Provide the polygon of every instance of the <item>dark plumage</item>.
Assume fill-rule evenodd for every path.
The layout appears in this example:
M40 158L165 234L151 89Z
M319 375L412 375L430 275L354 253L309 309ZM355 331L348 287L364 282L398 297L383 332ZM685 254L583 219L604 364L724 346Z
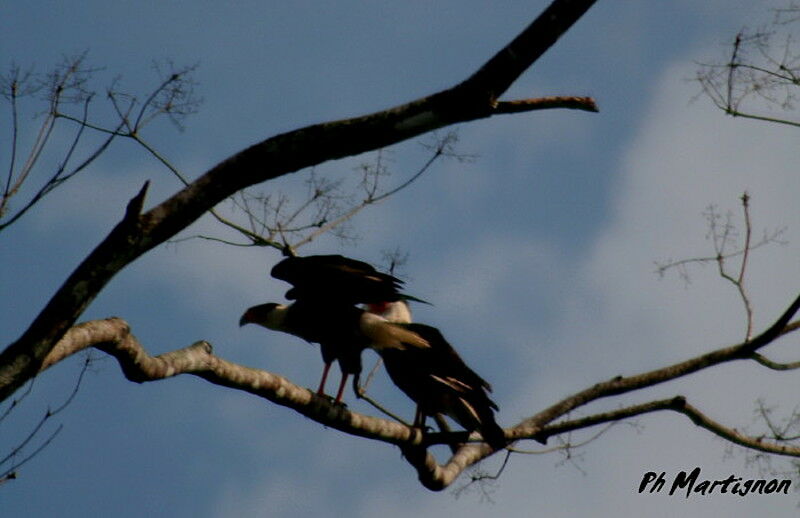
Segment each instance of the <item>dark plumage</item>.
M267 303L249 308L240 319L240 326L249 323L256 323L268 328L292 334L310 342L319 344L322 358L325 365L318 390L318 394L324 394L324 388L330 366L337 359L344 375L360 373L362 369L361 358L361 351L370 344L359 329L360 317L363 312L354 306L319 304L316 300L306 300L302 299L288 306L274 303ZM337 400L341 399L344 380L337 396Z
M440 413L448 415L468 431L478 430L486 442L496 449L501 449L507 444L504 431L495 421L494 412L498 407L489 397L487 392L491 392L490 384L467 366L458 354L437 329L423 324L409 323L399 325L425 339L430 344L429 348L384 349L380 352L391 380L418 405L416 425L423 426L425 417Z
M294 287L285 294L288 300L297 300L305 298L335 300L339 303L359 304L364 303L374 303L399 300L403 296L398 292L403 282L391 275L379 272L369 264L339 255L318 255L303 257L289 257L274 266L271 272L272 277L289 282Z
M378 302L385 300L396 301L403 297L398 291L402 281L390 275L378 272L368 264L338 255L322 255L305 257L290 257L277 264L271 271L273 277L289 282L293 286L286 294L286 298L296 301L289 306L269 303L251 307L241 316L240 325L255 323L271 329L289 333L320 345L323 361L325 365L317 394L323 394L329 368L334 360L338 360L343 374L335 400L340 402L348 376L353 373L355 385L362 369L361 353L365 347L381 348L428 347L427 342L412 332L390 323L357 307L357 304Z

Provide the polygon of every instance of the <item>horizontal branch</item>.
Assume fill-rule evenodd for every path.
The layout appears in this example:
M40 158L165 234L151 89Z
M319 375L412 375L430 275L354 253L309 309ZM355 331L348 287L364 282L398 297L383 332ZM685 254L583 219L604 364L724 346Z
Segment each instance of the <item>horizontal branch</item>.
M674 398L659 400L592 415L577 419L567 420L544 426L538 432L535 437L520 437L523 438L535 439L541 442L545 442L550 437L598 425L622 420L649 413L671 409L677 405L682 404L683 396L678 396Z
M42 370L83 349L94 347L116 358L126 378L137 383L155 381L183 374L192 374L215 384L247 392L292 409L324 425L347 433L394 444L421 444L423 438L420 430L395 422L350 411L346 406L336 404L306 388L294 384L284 377L262 370L250 368L227 361L214 355L210 344L202 340L187 347L151 357L133 334L125 320L113 317L108 319L85 322L69 330L45 360Z
M419 429L400 423L351 411L344 405L336 404L306 388L295 385L286 378L273 373L236 364L215 356L209 343L201 340L187 347L156 356L150 356L131 332L128 324L120 318L113 317L108 319L85 322L70 329L58 343L43 364L43 370L84 349L94 347L114 357L118 362L126 378L137 383L155 381L183 374L194 375L214 384L250 393L295 411L323 425L350 434L400 446L406 458L418 471L420 480L427 489L440 490L450 485L464 469L496 452L484 443L461 444L468 434L455 432L450 434L435 434L437 443L459 444L446 464L441 467L427 449L431 443ZM479 434L472 434L471 440L480 441Z
M552 436L597 425L621 420L653 412L668 410L685 415L696 425L703 428L728 441L746 448L783 456L800 457L800 448L773 441L766 441L761 437L754 437L743 434L735 429L723 425L707 416L701 411L687 402L685 397L677 396L672 398L654 401L597 414L577 419L564 421L543 427L535 438L540 440Z
M437 444L459 444L449 461L441 466L426 448L433 443L418 429L400 423L351 411L344 405L334 404L327 398L319 396L309 389L294 384L284 377L273 373L236 364L215 356L209 343L201 340L187 347L156 356L150 356L131 332L128 324L120 318L113 317L108 319L85 322L69 330L44 362L43 370L88 347L94 347L114 357L118 362L126 378L137 383L155 381L183 374L194 375L217 385L247 392L298 412L323 425L350 434L400 446L406 458L417 470L424 486L432 490L440 490L450 485L464 469L496 452L484 443L461 444L465 439L480 441L479 435L462 433L432 434Z
M598 112L599 110L594 100L590 97L580 97L553 96L547 97L509 101L500 101L494 109L496 113L503 113L508 114L525 112L546 109L553 109L558 108L573 109L591 112Z

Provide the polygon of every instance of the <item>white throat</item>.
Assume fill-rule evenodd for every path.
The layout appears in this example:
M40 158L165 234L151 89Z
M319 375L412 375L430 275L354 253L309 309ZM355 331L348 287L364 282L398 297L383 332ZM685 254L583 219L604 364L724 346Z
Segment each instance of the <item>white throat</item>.
M392 323L405 324L412 323L412 315L408 304L404 301L398 301L387 304L389 305L384 312L379 315Z

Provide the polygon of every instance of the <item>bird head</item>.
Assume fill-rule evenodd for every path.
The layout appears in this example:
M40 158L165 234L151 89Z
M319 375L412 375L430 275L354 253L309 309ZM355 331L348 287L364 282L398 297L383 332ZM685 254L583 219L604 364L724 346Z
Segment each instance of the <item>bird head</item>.
M276 329L282 322L286 306L275 303L265 303L248 308L241 317L239 323L240 327L250 323L258 324L271 329Z

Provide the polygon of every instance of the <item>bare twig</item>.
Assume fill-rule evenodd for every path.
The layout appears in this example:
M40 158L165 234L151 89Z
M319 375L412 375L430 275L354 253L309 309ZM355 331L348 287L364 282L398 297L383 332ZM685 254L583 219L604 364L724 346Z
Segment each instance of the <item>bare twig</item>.
M629 417L636 413L624 415L620 414L610 418L607 424L597 432L585 440L578 442L567 441L561 444L551 447L534 450L524 449L514 446L506 447L510 452L529 455L541 455L564 450L575 449L583 447L593 442L598 439L613 427L620 423L622 419ZM567 421L559 425L554 425L553 429L546 427L550 430L544 434L552 432L552 436L563 432L555 432L555 426L568 425ZM592 426L588 421L578 428L580 429Z
M457 498L469 490L475 485L477 485L481 494L481 499L493 503L491 496L494 488L490 485L499 479L506 467L510 458L511 451L507 451L502 463L498 470L493 474L481 469L472 468L475 470L470 476L468 481L460 487L454 490L453 494Z
M752 338L754 313L750 297L745 286L745 279L750 252L765 245L773 243L784 244L781 237L786 228L778 229L770 233L764 232L762 239L754 244L752 238L752 224L750 210L750 195L746 192L740 197L743 213L742 217L745 231L743 246L738 247L736 242L737 232L730 213L726 215L724 220L712 204L704 213L708 226L707 238L711 240L714 251L714 256L698 257L674 261L657 262L657 273L662 277L669 269L677 269L681 278L688 283L689 277L687 267L692 264L716 263L719 276L732 284L736 289L745 311L746 323L745 340ZM740 257L738 269L734 274L728 270L729 259Z
M784 371L787 370L792 370L800 368L800 361L784 363L775 362L760 354L754 353L752 356L753 359L762 365L771 369Z
M16 460L26 448L39 434L47 422L67 408L74 400L80 388L85 374L92 360L91 356L88 354L83 363L72 390L65 400L58 406L54 409L48 409L35 426L29 431L27 436L4 457L0 461L0 466L11 463L9 467L0 473L0 480L6 480L13 477L22 466L35 457L49 445L62 429L64 425L59 425L43 442L21 459ZM16 405L12 405L8 412ZM2 417L4 418L8 415L7 413Z
M796 406L790 414L788 418L783 419L783 424L779 425L770 415L774 412L774 408L767 407L763 399L759 399L756 411L757 415L770 431L769 439L779 442L786 442L797 441L800 437L800 429L800 415Z
M727 56L723 62L701 64L696 76L704 94L727 115L796 127L800 127L800 122L788 116L780 117L765 114L763 109L775 106L787 113L793 110L800 96L800 55L791 34L784 35L782 44L777 42L788 24L798 20L789 16L781 16L794 11L790 8L785 11L777 10L770 28L754 32L742 30L734 38Z
M455 133L451 133L442 139L432 155L417 171L406 180L398 185L379 194L377 179L379 175L384 174L384 170L381 162L382 156L379 151L372 181L364 181L366 196L360 202L336 218L318 227L312 232L292 245L295 249L307 244L315 239L348 221L367 207L378 203L407 188L426 172L430 169L433 164L444 155L445 150L449 148L456 138Z
M87 87L89 77L98 70L84 66L86 52L75 58L67 58L51 73L39 80L42 85L38 89L46 92L48 108L41 126L24 163L19 171L15 171L16 158L18 150L17 134L19 117L17 100L22 89L19 68L12 68L10 75L2 80L3 96L10 100L12 107L12 131L11 158L0 205L0 218L6 215L10 199L17 194L36 168L40 157L49 144L58 120L62 119L77 124L77 132L65 150L63 158L55 171L14 214L0 224L0 231L14 223L52 191L68 180L84 170L106 151L114 139L121 137L138 138L138 133L145 124L160 114L167 114L177 123L178 119L191 112L199 101L194 98L190 88L185 88L185 84L193 84L187 75L193 68L174 73L153 91L141 108L135 123L131 123L130 116L137 104L135 98L109 89L108 97L119 119L116 124L108 127L89 121L89 109L95 95ZM77 166L69 170L68 166L78 150L87 129L107 135ZM71 115L65 111L64 104L82 104L82 112L78 115Z

